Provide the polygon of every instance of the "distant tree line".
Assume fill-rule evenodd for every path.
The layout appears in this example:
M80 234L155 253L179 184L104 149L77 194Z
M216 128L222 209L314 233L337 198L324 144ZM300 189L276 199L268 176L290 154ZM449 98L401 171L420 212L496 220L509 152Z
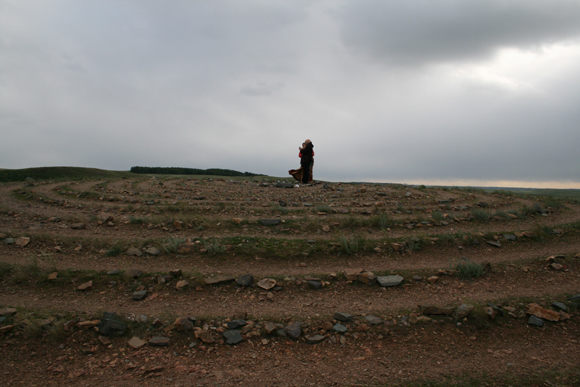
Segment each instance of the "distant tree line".
M205 175L228 176L245 176L249 177L258 176L262 175L249 172L240 172L235 170L214 168L210 169L184 168L180 167L153 167L133 166L129 171L133 173L144 174L159 174L182 175Z
M13 169L0 169L0 182L12 182L30 180L34 180L71 179L75 180L89 178L111 178L130 177L130 174L126 171L110 171L93 168L73 167L35 167L37 168Z

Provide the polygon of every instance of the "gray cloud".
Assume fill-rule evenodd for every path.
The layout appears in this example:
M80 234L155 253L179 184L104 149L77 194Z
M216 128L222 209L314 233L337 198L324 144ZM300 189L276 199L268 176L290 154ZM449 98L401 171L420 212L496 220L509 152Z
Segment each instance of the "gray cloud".
M280 82L273 84L269 84L265 82L258 82L258 83L241 87L241 93L245 95L252 96L265 96L272 95L276 91L282 89L284 85Z
M449 2L418 1L392 2L309 0L292 2L236 1L204 2L122 1L77 2L67 1L0 0L0 168L66 165L126 170L135 165L233 169L284 176L299 164L297 147L308 137L315 143L315 178L347 181L479 181L570 182L580 187L578 152L580 115L576 106L580 88L580 24L580 5L569 1Z
M364 0L351 3L341 11L341 38L347 46L365 54L382 63L406 66L458 61L475 61L489 58L501 48L513 47L529 49L538 48L545 44L569 40L578 41L580 33L580 3L563 0L546 1L536 0L513 0L508 2L500 0L483 0L469 1L455 0L442 2L418 0L400 1L385 1Z

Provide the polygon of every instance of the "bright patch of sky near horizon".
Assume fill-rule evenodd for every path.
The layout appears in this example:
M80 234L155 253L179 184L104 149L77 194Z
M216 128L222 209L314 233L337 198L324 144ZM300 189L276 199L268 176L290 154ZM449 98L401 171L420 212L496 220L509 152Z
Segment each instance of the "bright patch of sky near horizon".
M199 168L224 168L283 176L299 166L298 147L307 137L315 144L314 178L333 181L367 181L427 184L580 188L580 108L580 2L567 0L385 1L358 0L238 1L202 1L102 0L97 2L65 0L0 0L0 169L66 165L127 171L131 166L169 166Z

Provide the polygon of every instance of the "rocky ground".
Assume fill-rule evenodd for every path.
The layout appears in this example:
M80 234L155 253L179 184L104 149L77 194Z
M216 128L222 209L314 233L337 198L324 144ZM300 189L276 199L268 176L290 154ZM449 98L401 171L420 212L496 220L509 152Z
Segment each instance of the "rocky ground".
M270 386L317 385L462 385L565 386L580 385L580 326L577 314L580 302L580 204L570 201L516 196L506 192L385 185L320 183L303 187L276 181L140 177L113 181L63 181L0 184L0 343L2 350L0 385L170 385L259 385Z

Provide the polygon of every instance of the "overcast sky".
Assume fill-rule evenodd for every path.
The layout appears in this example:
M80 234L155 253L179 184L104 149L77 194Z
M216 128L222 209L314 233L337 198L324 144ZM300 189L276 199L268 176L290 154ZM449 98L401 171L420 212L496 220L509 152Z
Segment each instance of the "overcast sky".
M314 178L320 180L470 185L580 188L580 1L570 0L376 0L230 0L97 0L0 0L0 168L23 168L45 166L78 166L127 171L132 166L223 168L282 176L299 165L298 148L306 138L313 140L315 154Z

